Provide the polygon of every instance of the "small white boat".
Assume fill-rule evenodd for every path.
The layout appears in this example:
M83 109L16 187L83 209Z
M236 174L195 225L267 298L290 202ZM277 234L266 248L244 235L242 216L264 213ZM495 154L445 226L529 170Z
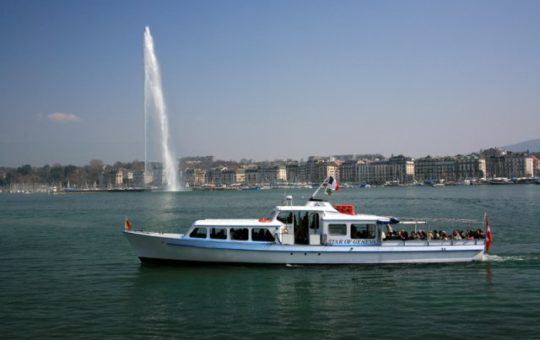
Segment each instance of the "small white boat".
M400 237L390 237L386 235L399 235L393 231L400 222L397 218L363 214L356 214L352 205L333 205L323 200L311 198L305 205L298 206L292 205L292 197L287 197L288 204L276 206L269 218L251 219L207 219L195 221L186 234L166 233L131 230L131 221L126 227L125 234L139 259L144 262L217 263L258 264L356 264L468 262L482 259L487 243L484 237L469 238L439 237L435 240L430 233L424 233L427 237L406 238L400 233ZM489 238L492 232L488 228Z

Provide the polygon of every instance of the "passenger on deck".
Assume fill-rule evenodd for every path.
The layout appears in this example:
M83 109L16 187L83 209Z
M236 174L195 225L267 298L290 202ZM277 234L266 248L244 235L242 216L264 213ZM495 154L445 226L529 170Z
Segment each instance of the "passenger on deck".
M477 229L476 233L476 237L480 239L485 239L484 231L483 230L479 228L480 229Z
M440 236L442 240L449 240L448 236L446 232L447 231L442 231Z
M400 239L404 241L409 239L408 234L405 230L401 229L398 234L399 239Z

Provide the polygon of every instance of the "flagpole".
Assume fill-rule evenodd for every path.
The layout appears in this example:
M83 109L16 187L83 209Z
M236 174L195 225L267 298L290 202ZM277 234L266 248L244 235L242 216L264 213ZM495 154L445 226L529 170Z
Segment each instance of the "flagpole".
M323 186L325 182L323 180L323 184L322 182L313 194L312 194L311 198L314 198L319 191Z
M487 212L486 212L484 216L485 228L485 253L488 254L490 249L493 238L492 235L490 223L488 219Z
M487 248L487 241L488 243L487 236L488 238L487 231L487 212L484 212L484 227L485 231L484 234L485 236L484 247L485 245L484 249L486 253L486 254L490 251Z

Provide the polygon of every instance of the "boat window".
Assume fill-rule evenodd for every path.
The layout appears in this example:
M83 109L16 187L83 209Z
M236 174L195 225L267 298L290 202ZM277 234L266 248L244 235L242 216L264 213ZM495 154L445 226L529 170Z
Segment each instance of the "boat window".
M329 227L329 234L332 235L342 235L342 236L347 234L347 225L345 224L329 224L328 229Z
M312 229L316 230L319 229L319 214L317 213L310 213L309 216L309 228Z
M309 244L309 229L308 212L302 211L298 211L293 217L294 232L295 242L297 244Z
M366 225L356 224L351 224L351 239L371 239L375 238L375 225L371 225L367 224Z
M227 239L227 232L226 228L211 228L210 233L210 238L213 239Z
M271 233L267 228L253 228L252 231L252 240L255 241L269 241L273 242L274 238Z
M207 229L205 228L196 228L190 233L190 237L195 238L206 238L207 234Z
M248 228L231 228L230 231L232 240L248 240L249 238L249 232Z
M292 212L284 211L283 211L281 212L280 212L276 219L285 224L292 224L293 219L293 215Z

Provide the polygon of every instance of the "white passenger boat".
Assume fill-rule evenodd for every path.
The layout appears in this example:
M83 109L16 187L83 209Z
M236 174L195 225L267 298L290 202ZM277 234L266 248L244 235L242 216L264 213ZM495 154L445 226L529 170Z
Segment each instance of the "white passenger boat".
M125 234L140 260L144 262L221 263L254 264L356 264L468 262L482 259L483 255L491 240L491 229L487 230L488 239L483 238L483 232L462 236L458 234L448 237L442 233L415 229L413 238L403 230L397 231L401 225L397 218L363 214L356 214L352 205L333 205L326 201L312 198L304 205L296 206L292 204L292 197L288 196L287 205L276 206L269 218L249 219L207 219L195 221L186 234L165 233L131 230L131 222L126 227ZM414 221L415 226L420 222Z

